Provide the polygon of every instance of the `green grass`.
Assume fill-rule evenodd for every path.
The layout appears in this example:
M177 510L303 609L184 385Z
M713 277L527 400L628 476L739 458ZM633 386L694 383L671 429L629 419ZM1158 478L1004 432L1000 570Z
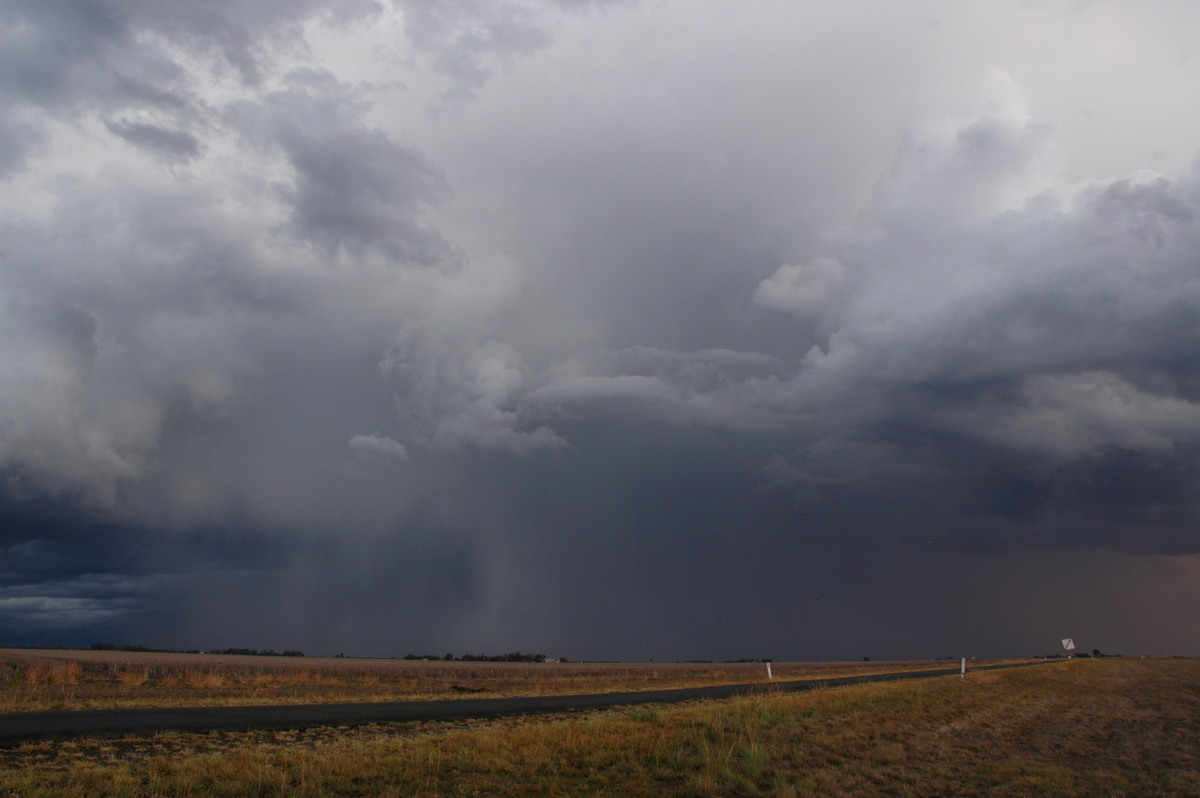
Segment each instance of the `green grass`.
M0 754L0 795L281 795L512 796L965 795L1200 795L1200 662L1189 660L1103 660L1081 661L923 681L893 683L529 719L244 734L160 735L151 738L30 745Z

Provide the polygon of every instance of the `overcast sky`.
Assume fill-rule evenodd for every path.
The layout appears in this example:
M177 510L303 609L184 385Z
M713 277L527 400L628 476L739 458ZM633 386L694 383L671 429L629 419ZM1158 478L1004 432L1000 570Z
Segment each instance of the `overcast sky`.
M523 651L599 659L833 659L1033 655L1060 650L1060 637L1116 654L1200 654L1200 4L1185 2L666 0L8 0L0 5L0 643L130 643L179 648L252 647L370 655Z

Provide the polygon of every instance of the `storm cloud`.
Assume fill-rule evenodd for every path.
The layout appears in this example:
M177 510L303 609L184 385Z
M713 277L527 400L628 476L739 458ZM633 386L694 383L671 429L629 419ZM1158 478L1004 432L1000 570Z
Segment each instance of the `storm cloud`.
M146 3L129 0L7 3L0 22L0 643L88 643L98 638L180 648L247 647L372 654L529 650L581 658L828 658L1048 654L1062 637L1125 653L1196 653L1200 538L1200 117L1194 101L1197 12L1164 2L1128 10L1109 4L798 3L462 2Z

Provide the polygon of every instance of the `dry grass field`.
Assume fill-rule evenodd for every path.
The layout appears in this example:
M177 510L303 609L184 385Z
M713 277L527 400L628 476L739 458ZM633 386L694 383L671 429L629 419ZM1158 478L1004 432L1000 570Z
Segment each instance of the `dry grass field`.
M0 649L0 712L25 712L56 709L98 709L128 707L278 704L420 700L446 698L595 693L768 681L765 663L499 663L153 653L143 652ZM772 663L775 679L798 679L931 668L930 662L859 662L855 663Z
M0 752L0 795L379 795L410 796L525 795L548 796L932 795L995 796L1200 795L1200 660L1074 660L1026 669L968 673L966 680L955 677L742 697L724 700L511 720L253 733L166 734L151 737L30 744Z

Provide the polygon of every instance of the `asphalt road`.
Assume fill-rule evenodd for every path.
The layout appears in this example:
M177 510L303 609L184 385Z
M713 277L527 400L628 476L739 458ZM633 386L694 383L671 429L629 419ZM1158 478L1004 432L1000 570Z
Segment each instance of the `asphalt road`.
M592 710L643 704L666 704L698 699L713 699L771 691L789 692L864 683L953 676L959 673L958 667L894 673L664 690L598 694L402 702L125 709L0 714L0 746L11 747L25 741L52 738L141 735L164 731L190 731L274 729L497 717ZM1015 667L1036 663L979 666L968 671Z

